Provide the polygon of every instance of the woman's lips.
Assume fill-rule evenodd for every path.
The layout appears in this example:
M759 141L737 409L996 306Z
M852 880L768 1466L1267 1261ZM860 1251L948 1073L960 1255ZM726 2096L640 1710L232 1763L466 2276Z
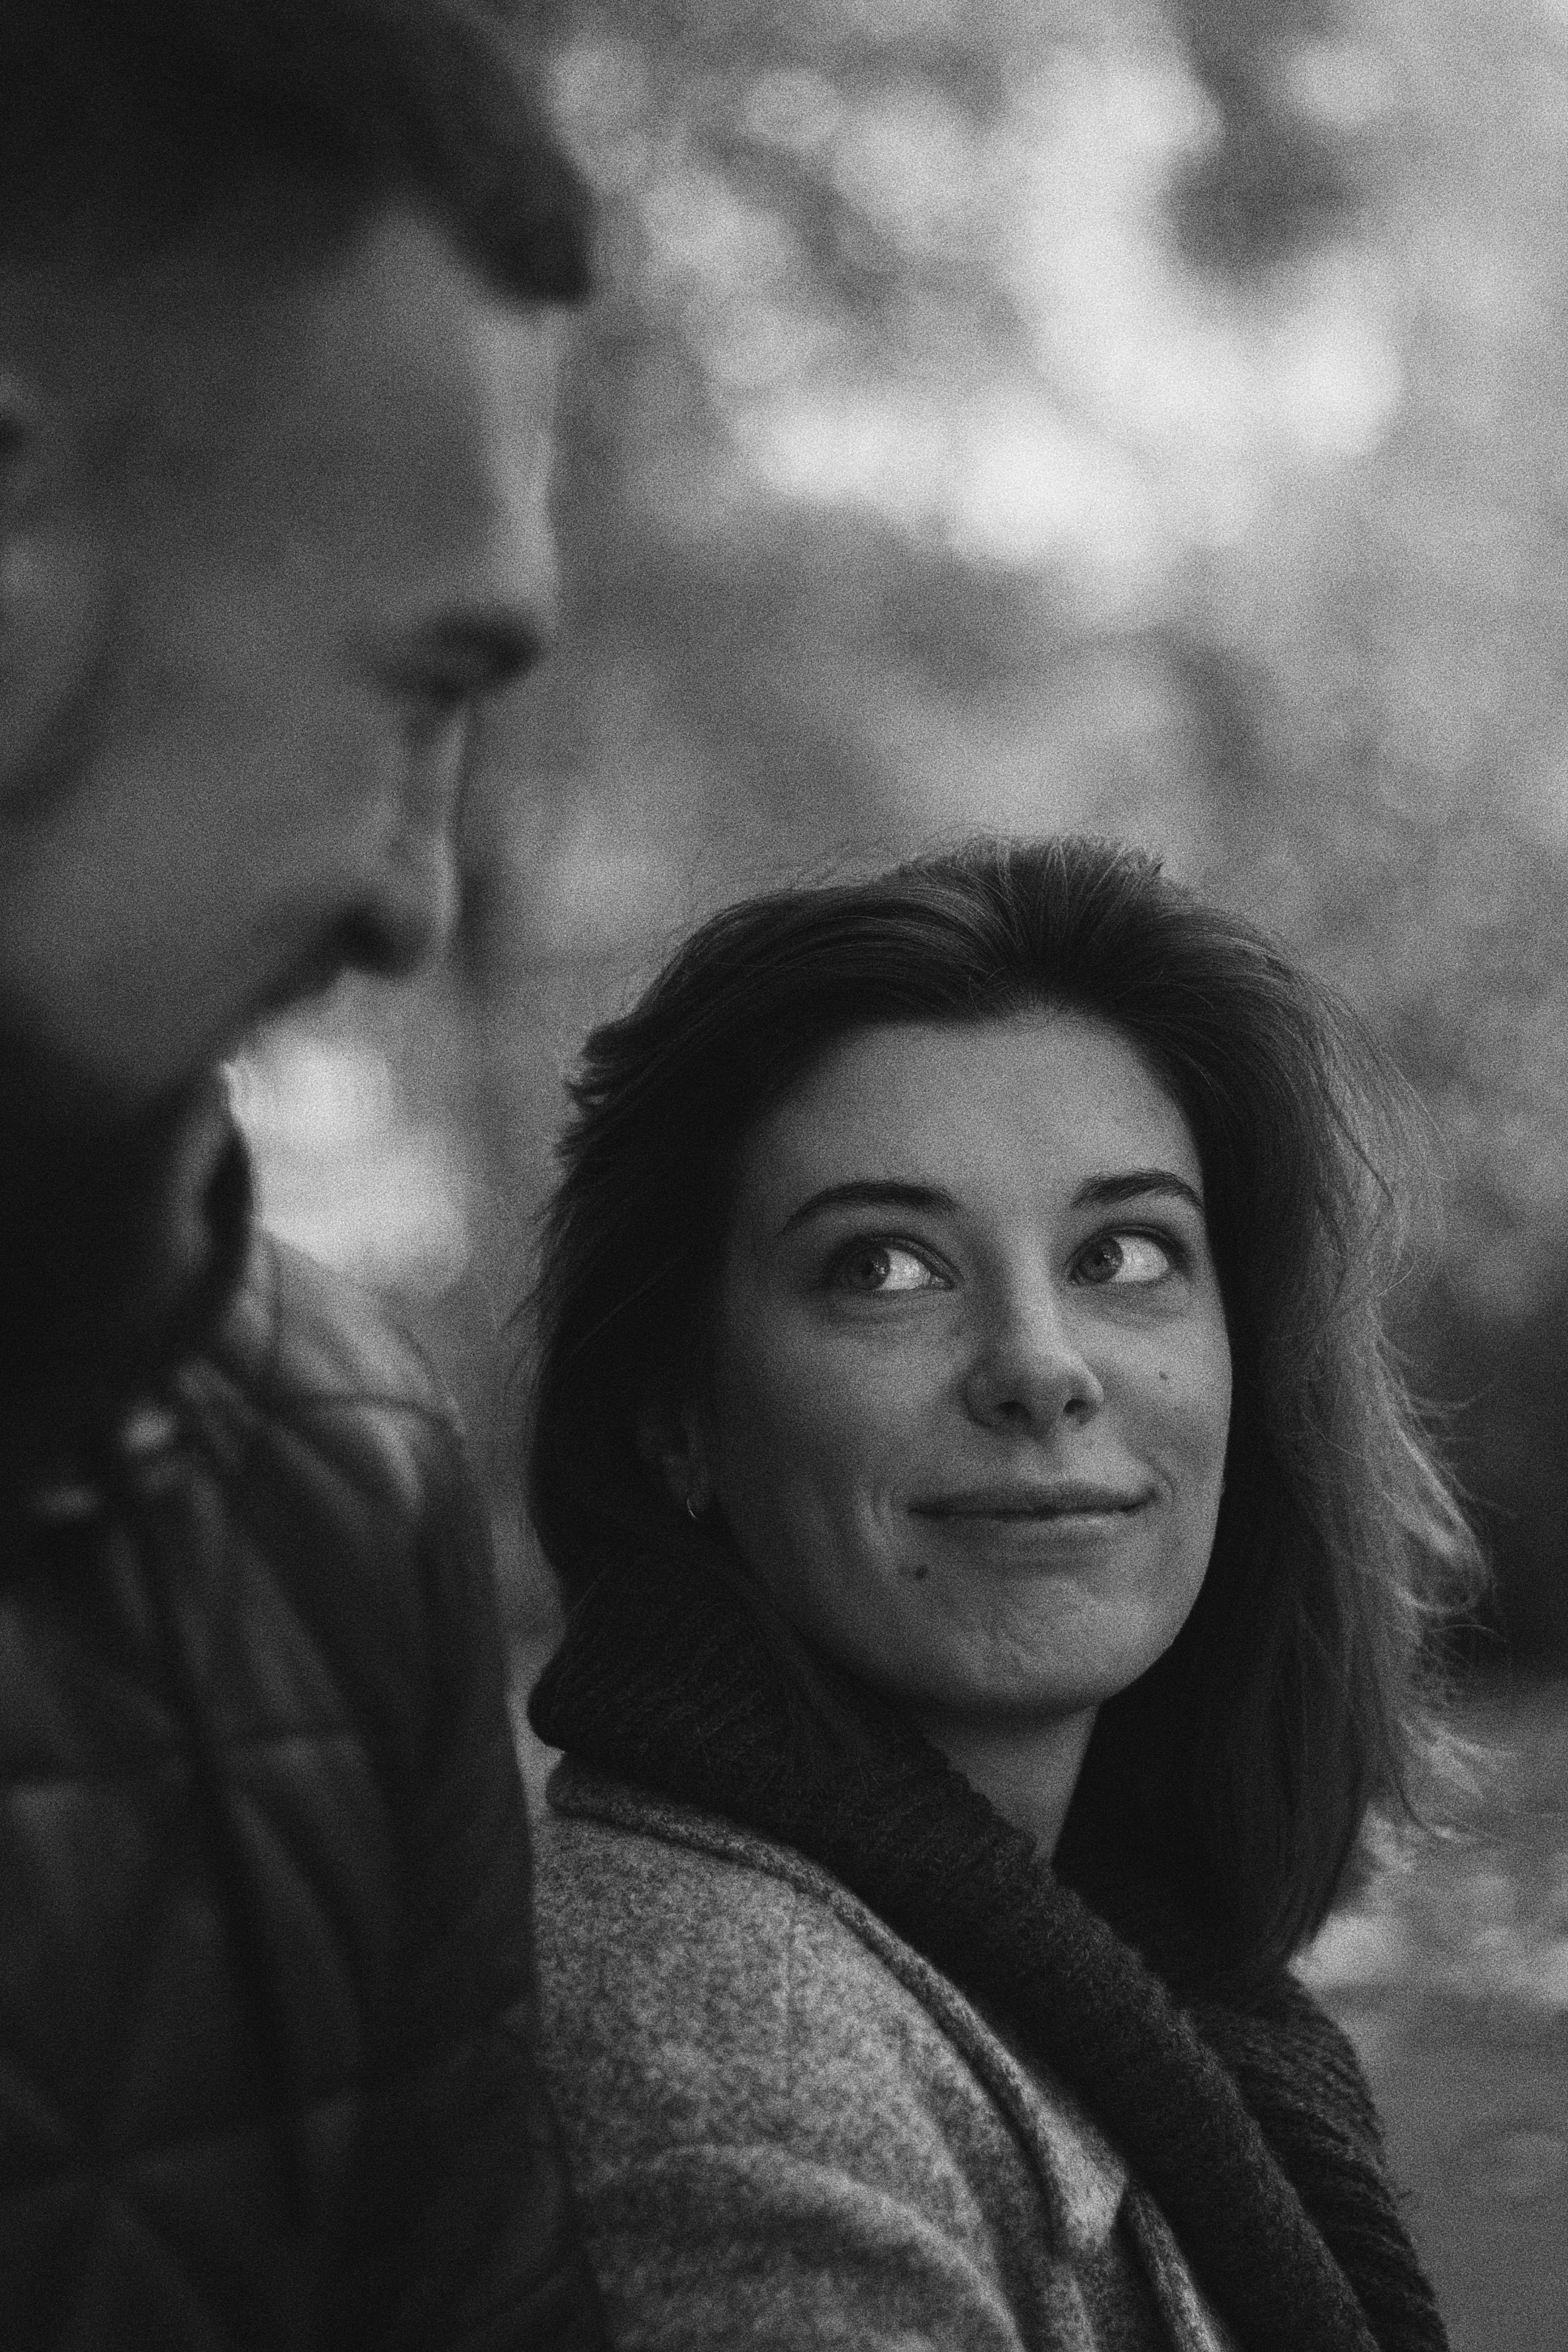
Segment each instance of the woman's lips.
M1131 1488L1077 1481L1039 1484L1029 1482L997 1482L923 1497L910 1506L913 1516L940 1521L1037 1522L1129 1515L1153 1500L1152 1488Z

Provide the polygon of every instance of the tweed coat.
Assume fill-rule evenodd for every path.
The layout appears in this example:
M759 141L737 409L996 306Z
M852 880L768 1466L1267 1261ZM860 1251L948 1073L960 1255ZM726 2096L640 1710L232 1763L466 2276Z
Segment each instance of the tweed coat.
M538 1852L536 1894L544 2054L614 2341L630 2352L719 2352L719 2347L962 2352L1225 2352L1231 2340L1202 2296L1159 2210L1066 2086L1045 2075L947 1979L824 1869L759 1834L566 1762L552 1775Z

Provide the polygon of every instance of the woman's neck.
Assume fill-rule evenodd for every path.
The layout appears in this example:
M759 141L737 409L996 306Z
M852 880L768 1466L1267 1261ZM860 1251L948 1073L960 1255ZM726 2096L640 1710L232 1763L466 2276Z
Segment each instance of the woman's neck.
M1029 1833L1045 1860L1053 1856L1079 1774L1097 1712L1093 1708L1045 1722L1014 1719L989 1721L931 1711L917 1717L919 1728L1007 1822Z

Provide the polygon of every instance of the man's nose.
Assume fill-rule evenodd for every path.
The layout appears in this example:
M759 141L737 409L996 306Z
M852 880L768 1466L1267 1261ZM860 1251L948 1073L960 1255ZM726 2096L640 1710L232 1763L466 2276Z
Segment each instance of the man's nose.
M965 1402L973 1417L985 1426L1033 1434L1044 1434L1062 1423L1087 1421L1104 1402L1104 1389L1086 1352L1069 1308L1050 1276L1040 1272L1014 1281L984 1305L965 1380Z
M467 789L479 756L486 712L499 692L527 676L543 657L555 633L559 604L559 580L554 541L544 509L536 497L531 507L498 516L486 568L476 579L466 625L476 657L471 692L447 729L438 729L414 761L405 783L395 835L388 844L375 897L383 949L377 968L403 975L443 953L452 944L460 911L459 845Z

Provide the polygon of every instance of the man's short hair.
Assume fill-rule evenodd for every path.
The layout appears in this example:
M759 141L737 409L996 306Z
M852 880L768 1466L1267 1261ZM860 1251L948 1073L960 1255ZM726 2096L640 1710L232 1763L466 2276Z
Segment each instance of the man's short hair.
M471 266L505 294L568 301L588 290L590 205L583 184L548 125L531 85L525 14L499 0L0 0L0 261L48 263L73 251L110 269L178 244L231 215L283 262L325 257L374 210L401 201L428 217Z

